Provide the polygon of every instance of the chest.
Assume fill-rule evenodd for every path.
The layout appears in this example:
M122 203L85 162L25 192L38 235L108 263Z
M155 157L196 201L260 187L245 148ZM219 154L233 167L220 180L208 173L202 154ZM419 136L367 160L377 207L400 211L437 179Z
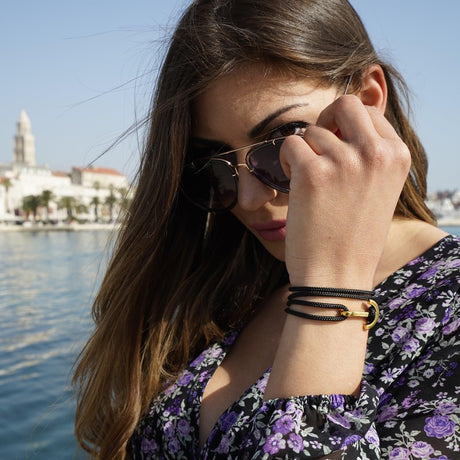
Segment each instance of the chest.
M267 325L262 327L256 322L251 322L240 334L228 353L212 375L205 386L200 407L200 444L203 445L221 414L236 401L238 401L242 396L272 365L281 335L283 322L278 323L276 327Z

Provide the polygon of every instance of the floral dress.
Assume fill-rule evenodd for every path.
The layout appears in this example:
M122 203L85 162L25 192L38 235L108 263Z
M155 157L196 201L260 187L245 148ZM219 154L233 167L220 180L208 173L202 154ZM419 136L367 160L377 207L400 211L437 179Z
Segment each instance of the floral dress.
M229 335L221 342L213 344L192 361L175 382L153 400L149 411L139 422L128 447L134 460L167 459L309 459L315 458L356 460L375 459L460 459L460 238L449 235L423 254L400 269L376 287L373 299L380 305L381 313L378 323L370 332L360 392L357 397L340 395L320 395L262 400L270 372L270 368L236 401L221 415L203 447L199 446L199 418L201 398L207 383L237 337L237 331Z

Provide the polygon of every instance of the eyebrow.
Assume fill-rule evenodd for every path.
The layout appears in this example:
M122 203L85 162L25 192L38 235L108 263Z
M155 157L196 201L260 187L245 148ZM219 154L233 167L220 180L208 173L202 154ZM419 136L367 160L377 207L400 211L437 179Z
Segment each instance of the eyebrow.
M295 108L302 107L308 105L308 103L300 103L296 104L285 106L270 114L257 124L250 130L248 134L249 138L256 138L261 135L268 124L284 113Z

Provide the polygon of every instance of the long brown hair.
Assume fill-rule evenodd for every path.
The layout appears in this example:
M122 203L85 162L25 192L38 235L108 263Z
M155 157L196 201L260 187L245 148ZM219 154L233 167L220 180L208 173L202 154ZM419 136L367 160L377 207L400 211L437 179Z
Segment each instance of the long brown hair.
M398 73L378 57L358 16L346 0L196 0L185 12L172 37L157 83L149 119L149 131L139 171L135 195L93 308L95 331L79 357L74 378L78 393L76 435L81 445L95 456L105 459L125 459L126 444L140 416L169 379L173 379L193 355L210 342L245 322L261 301L287 279L284 264L274 259L230 213L215 215L212 228L208 228L206 241L203 237L207 215L188 202L180 193L180 180L192 126L191 106L195 98L212 82L243 64L254 63L334 84L341 84L353 73L353 89L358 91L364 71L372 64L382 65L388 85L387 117L411 150L412 168L395 212L400 215L432 222L433 217L425 205L427 160L424 151L408 120L404 107L406 88Z

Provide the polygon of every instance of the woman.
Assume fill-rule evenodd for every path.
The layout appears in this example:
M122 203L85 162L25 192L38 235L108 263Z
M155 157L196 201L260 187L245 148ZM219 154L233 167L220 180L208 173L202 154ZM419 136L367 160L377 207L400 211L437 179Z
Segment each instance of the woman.
M438 229L425 203L427 161L422 147L403 110L397 86L405 87L395 70L378 58L358 17L346 0L199 0L192 3L177 26L158 81L136 193L93 309L96 327L79 360L74 382L79 388L76 431L80 444L98 458L175 458L453 458L460 447L459 394L459 240Z

